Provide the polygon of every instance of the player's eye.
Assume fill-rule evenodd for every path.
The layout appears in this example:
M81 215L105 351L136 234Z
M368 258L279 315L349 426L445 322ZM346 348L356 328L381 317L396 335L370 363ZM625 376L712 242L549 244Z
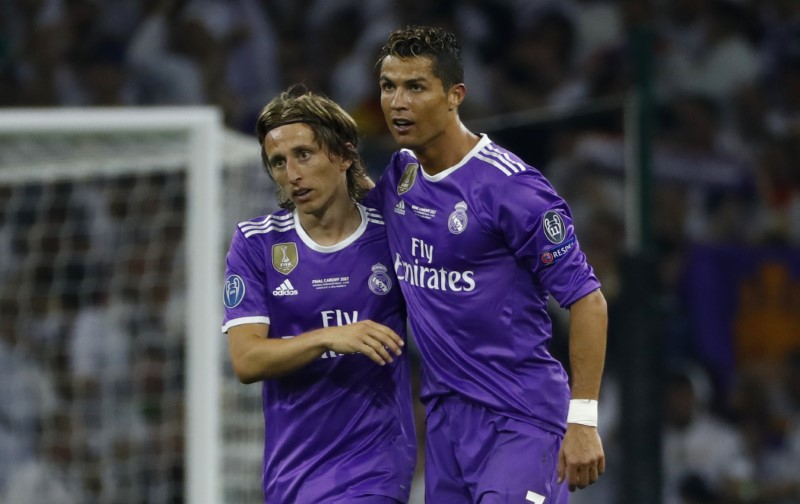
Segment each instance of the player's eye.
M394 85L388 82L383 82L381 85L381 89L384 91L390 91L394 89Z
M286 163L285 159L275 159L271 161L270 160L270 164L273 169L281 169L285 168L286 164Z
M301 160L306 160L310 159L312 155L311 151L305 150L299 152L298 157Z

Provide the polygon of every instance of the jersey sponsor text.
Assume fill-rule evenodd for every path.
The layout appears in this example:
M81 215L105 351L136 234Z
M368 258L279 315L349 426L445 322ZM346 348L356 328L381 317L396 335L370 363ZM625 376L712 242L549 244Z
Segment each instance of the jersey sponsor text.
M358 311L349 312L338 309L326 310L321 312L323 327L342 326L358 322ZM343 355L332 350L328 350L321 355L321 359L325 359L339 357Z
M398 280L406 282L414 286L435 290L459 292L464 291L468 292L474 290L476 286L473 271L453 271L442 268L437 269L419 265L416 258L413 264L402 260L401 256L397 252L394 265Z
M438 268L419 264L421 258L429 264L433 263L434 246L416 238L412 238L412 250L413 262L405 261L398 252L395 256L394 267L396 275L399 281L404 281L410 285L433 290L459 292L464 291L468 292L475 289L474 271L461 271L449 270L442 267Z

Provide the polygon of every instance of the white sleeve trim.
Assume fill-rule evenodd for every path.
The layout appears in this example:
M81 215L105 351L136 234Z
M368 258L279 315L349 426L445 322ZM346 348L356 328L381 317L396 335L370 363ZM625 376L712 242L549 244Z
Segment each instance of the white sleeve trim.
M222 326L222 333L226 333L232 327L240 325L247 324L259 323L269 325L270 323L270 318L262 316L253 316L251 317L245 317L229 320L226 324Z

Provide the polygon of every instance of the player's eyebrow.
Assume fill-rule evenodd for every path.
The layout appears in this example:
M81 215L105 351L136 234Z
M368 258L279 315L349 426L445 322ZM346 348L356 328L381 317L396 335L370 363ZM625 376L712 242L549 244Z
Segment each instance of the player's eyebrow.
M407 79L399 82L402 84L407 86L417 84L424 84L428 83L428 79L425 77L412 77L414 78ZM395 81L384 74L380 75L380 81L392 84L397 84Z
M302 152L315 152L319 147L315 146L313 143L309 144L305 144L296 145L290 148L290 155L297 155ZM286 155L282 153L277 153L271 156L268 156L268 160L270 164L273 164L274 162L281 161L286 159Z
M428 82L428 79L424 77L418 77L416 78L409 79L403 82L407 85L420 84L424 84Z

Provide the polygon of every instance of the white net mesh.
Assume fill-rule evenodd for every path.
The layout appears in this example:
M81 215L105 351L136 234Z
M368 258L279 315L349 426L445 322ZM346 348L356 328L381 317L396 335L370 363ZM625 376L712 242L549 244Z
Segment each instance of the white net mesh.
M92 131L86 124L78 131L0 131L0 434L0 502L119 503L182 502L186 500L186 376L186 264L192 251L186 249L188 198L187 170L193 170L186 132L154 125L143 132ZM259 387L239 385L228 365L227 352L223 352L221 478L225 502L259 502L263 431ZM224 232L217 246L226 250L235 222L269 211L273 200L254 140L226 133L223 148L223 202L207 201L222 211Z
M264 419L260 383L244 385L239 382L233 370L227 350L222 355L222 366L224 378L221 384L222 409L222 490L224 503L253 503L264 502L261 487L261 473L264 445ZM223 195L224 219L222 224L223 234L223 246L226 252L238 222L273 212L278 209L274 196L274 187L258 161L258 165L244 170L226 169L224 173Z

